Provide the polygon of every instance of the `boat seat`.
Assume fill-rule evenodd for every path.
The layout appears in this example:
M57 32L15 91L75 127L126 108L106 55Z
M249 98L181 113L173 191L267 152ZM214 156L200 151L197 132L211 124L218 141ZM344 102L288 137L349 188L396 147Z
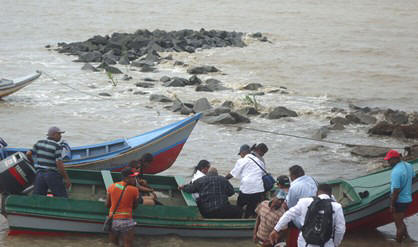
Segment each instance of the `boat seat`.
M108 170L101 170L101 174L104 182L105 184L106 190L114 183L113 180L112 175L111 177L111 172Z

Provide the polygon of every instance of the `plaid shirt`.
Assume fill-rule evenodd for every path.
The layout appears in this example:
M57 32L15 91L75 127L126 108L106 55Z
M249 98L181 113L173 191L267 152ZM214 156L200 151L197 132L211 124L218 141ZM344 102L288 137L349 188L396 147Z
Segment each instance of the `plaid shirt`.
M210 175L199 178L192 183L184 186L183 191L190 193L199 193L199 197L198 201L200 210L207 213L221 208L229 204L228 197L233 195L235 193L233 187L227 179L221 176L214 175Z

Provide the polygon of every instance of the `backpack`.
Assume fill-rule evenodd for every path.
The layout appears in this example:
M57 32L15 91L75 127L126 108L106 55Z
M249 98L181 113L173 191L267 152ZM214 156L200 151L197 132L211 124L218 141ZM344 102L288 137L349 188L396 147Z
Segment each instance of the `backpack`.
M318 245L322 246L332 238L333 232L333 210L331 202L334 200L328 199L321 199L318 197L313 197L313 201L308 208L303 227L302 228L302 235L305 240L307 244Z

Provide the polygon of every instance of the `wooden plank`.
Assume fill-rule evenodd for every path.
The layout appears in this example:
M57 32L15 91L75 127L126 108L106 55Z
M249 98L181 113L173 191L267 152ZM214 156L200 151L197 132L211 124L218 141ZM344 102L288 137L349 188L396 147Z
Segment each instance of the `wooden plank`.
M102 177L105 184L106 190L107 190L110 185L114 183L113 180L112 175L111 177L111 172L108 170L101 170Z
M181 191L181 193L188 207L189 206L197 206L197 205L195 200L190 193L187 193L183 191ZM184 177L180 176L174 176L176 182L178 186L186 184Z

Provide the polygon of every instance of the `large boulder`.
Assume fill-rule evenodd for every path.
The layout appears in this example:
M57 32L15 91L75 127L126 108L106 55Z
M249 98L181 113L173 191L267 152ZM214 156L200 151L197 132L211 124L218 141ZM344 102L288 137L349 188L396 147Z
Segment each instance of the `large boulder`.
M202 112L212 108L212 107L207 98L199 98L195 103L193 109L193 111L197 113L198 112Z
M224 113L230 113L231 111L231 109L226 107L216 107L218 108L213 108L206 110L202 112L203 116L217 116Z
M150 101L158 102L167 103L172 102L174 101L166 96L157 94L151 94L150 97Z
M270 119L277 119L285 117L296 117L298 116L296 112L288 109L286 107L278 106L280 107L275 107L273 110L268 113L267 118Z
M237 124L238 123L250 123L250 119L236 112L230 112L229 114L233 117L235 118Z
M192 67L187 70L187 73L192 74L205 74L213 72L217 72L219 71L216 67L212 66L209 66L205 65L203 66L198 66Z
M237 112L244 115L258 115L260 114L256 108L251 106L247 106L240 108Z
M222 87L222 82L216 79L210 78L211 79L207 79L205 82L208 88L213 91L218 91L227 90L230 88L227 88L223 86Z
M234 103L231 101L227 100L223 102L221 106L224 107L233 108L234 107Z
M171 80L171 78L167 76L162 76L160 79L161 82L167 82Z
M207 85L198 85L195 90L195 91L200 92L212 92L215 90L213 90Z

